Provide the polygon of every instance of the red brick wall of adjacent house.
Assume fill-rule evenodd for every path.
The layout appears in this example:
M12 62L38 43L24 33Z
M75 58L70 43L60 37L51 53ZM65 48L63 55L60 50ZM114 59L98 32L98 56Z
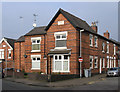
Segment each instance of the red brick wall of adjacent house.
M41 72L46 73L46 59L44 59L44 35L37 35L33 36L25 36L25 44L24 42L25 51L24 53L26 53L27 57L28 58L24 58L25 68L25 72L29 72L27 73L34 72ZM33 37L41 37L41 44L40 49L41 47L40 51L41 50L40 52L31 52L32 50L32 45L31 38ZM41 55L40 66L41 69L39 70L31 70L32 66L31 54L32 55Z
M0 49L4 49L4 58L5 60L2 61L2 65L3 69L6 68L6 61L7 59L7 68L13 68L13 50L11 50L11 58L8 58L8 49L11 49L6 43L4 40L0 45ZM3 45L6 45L6 47L3 47ZM7 52L7 56L6 54ZM6 50L7 50L7 51L6 52Z
M16 42L14 45L15 50L14 51L15 55L14 59L15 57L15 69L17 69L24 70L25 68L25 63L23 62L25 62L24 58L25 52L24 42Z

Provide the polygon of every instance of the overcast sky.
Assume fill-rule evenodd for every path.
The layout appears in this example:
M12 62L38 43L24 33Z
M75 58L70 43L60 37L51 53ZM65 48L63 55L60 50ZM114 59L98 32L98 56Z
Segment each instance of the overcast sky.
M98 34L99 32L102 36L107 29L110 33L110 37L116 40L118 40L118 3L116 2L65 2L43 2L15 2L3 2L2 5L2 36L13 38L17 39L19 37L30 31L33 27L32 28L33 21L34 19L33 14L38 14L37 19L37 26L46 26L50 21L59 9L60 8L84 20L90 25L91 25L91 22L96 21L98 21ZM22 15L23 19L18 18Z

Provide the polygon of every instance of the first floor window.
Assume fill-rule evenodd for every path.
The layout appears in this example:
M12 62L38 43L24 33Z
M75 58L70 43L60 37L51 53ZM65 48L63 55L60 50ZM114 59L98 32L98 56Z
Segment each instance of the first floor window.
M69 56L67 55L54 55L53 60L53 68L54 72L68 72L69 70Z
M102 68L105 68L105 58L103 58L102 63Z
M32 47L32 51L40 51L40 47L41 37L33 37L32 39L31 37Z
M93 36L94 35L90 34L90 39L89 37L90 41L90 46L93 46Z
M98 68L98 57L95 57L94 62L94 68Z
M8 53L8 58L11 58L11 50L9 50Z
M31 55L32 63L32 69L40 69L40 64L41 56L39 55Z
M62 47L66 47L67 36L67 32L66 31L64 32L55 32L54 37L55 35L55 47L59 47L58 48Z
M3 49L1 50L0 51L0 58L4 59L4 49Z
M90 68L93 68L93 56L90 56Z

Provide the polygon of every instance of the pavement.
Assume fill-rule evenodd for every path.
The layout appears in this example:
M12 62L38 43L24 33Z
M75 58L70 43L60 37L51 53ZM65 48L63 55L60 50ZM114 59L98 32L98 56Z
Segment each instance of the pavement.
M4 80L11 81L13 82L25 84L33 86L49 87L70 87L75 86L86 85L90 84L88 85L93 84L97 82L105 80L106 76L106 74L97 74L99 75L95 75L91 77L85 78L86 77L80 78L78 78L66 80L54 82L50 82L35 80L30 80L25 78L23 79L18 78L18 79L11 77L4 78Z

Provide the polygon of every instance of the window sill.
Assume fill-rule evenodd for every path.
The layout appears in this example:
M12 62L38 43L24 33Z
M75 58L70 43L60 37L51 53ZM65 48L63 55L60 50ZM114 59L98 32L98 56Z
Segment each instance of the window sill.
M67 49L67 47L55 47L55 49Z
M11 59L11 57L8 57L8 59Z
M31 68L31 70L40 70L40 68Z
M33 50L30 52L41 52L41 50Z
M105 53L105 51L102 51L102 53Z
M96 69L99 67L94 67Z
M93 47L93 45L90 45L90 47Z
M95 48L98 48L98 46L95 46Z
M58 72L63 73L69 73L71 71L53 71L51 72L55 72L60 73Z

